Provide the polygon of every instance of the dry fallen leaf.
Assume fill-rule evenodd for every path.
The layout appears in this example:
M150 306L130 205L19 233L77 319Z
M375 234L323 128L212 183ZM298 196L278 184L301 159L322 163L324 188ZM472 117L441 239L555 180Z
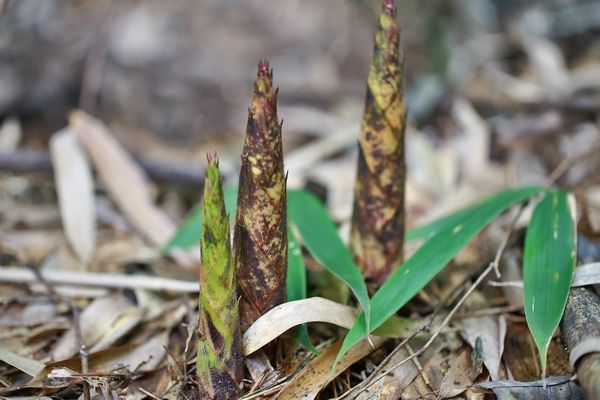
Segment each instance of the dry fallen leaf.
M5 152L9 152L14 151L17 147L21 139L22 135L22 131L21 124L19 120L14 118L6 118L0 127L0 151Z
M311 322L324 322L350 329L354 323L358 314L358 310L352 307L344 305L319 297L314 297L306 299L288 302L275 307L263 315L250 326L243 335L243 354L247 355L256 351L291 328L298 325ZM401 337L407 335L418 322L399 319L391 319L388 323L383 325L380 329L375 331L374 334L379 334L389 337Z
M83 150L70 128L66 128L55 133L50 141L50 148L59 202L61 217L66 236L72 248L82 262L87 265L92 258L96 244L96 227L93 180L90 166Z
M349 350L342 358L336 366L335 370L332 374L332 367L342 343L340 340L332 344L318 356L309 362L298 374L294 376L286 386L275 398L278 400L293 400L302 399L307 400L314 399L325 386L350 366L368 355L384 343L384 339L376 337L372 339L373 347L365 340L360 342Z
M453 359L450 368L447 372L440 386L439 398L448 398L457 396L466 390L467 386L473 383L469 376L471 367L471 353L467 348L461 352L459 356Z
M155 206L152 200L146 176L129 155L114 138L106 126L100 121L81 111L76 111L69 117L69 124L75 134L88 153L112 198L140 232L156 246L163 246L175 232L176 228L174 224L161 209Z
M480 339L483 359L483 362L490 374L491 380L498 380L501 360L504 349L504 342L506 334L506 321L503 315L498 317L492 316L485 316L465 318L461 322L461 333L472 348L476 350L477 344L477 339ZM485 306L486 302L485 298L479 292L475 292L468 303L472 305L476 304Z
M44 364L36 360L24 357L11 351L4 347L0 347L0 360L20 370L33 377L37 375L45 366Z
M96 299L87 306L80 314L79 322L82 339L85 345L90 348L104 341L113 342L118 338L116 335L109 340L104 337L112 334L115 330L119 332L121 337L126 333L134 326L128 325L129 330L123 332L118 325L114 325L125 315L132 312L133 303L122 294L117 293L110 296ZM77 340L75 328L74 327L65 332L56 345L51 354L53 360L60 360L65 359L74 355L79 351L80 345ZM133 314L133 318L139 318L139 316Z
M452 112L453 117L463 132L463 136L457 140L458 149L462 155L461 160L463 160L462 173L471 178L479 177L488 170L490 169L489 156L491 141L491 134L487 123L477 112L469 101L462 98L460 98L454 101Z
M319 297L312 298L285 303L274 308L263 315L244 332L243 337L243 354L247 355L256 351L291 328L298 325L309 322L324 322L334 324L349 329L352 327L357 315L356 309Z
M159 368L166 355L170 331L166 330L152 336L144 341L131 343L94 353L89 353L89 374L94 375L109 375L115 378L123 378L125 374L149 372ZM81 361L80 357L75 357L50 363L41 369L24 387L43 387L47 388L67 386L72 379L79 380L82 376L75 376L81 373ZM66 379L56 379L56 376L61 374L60 370ZM66 371L73 376L67 376Z

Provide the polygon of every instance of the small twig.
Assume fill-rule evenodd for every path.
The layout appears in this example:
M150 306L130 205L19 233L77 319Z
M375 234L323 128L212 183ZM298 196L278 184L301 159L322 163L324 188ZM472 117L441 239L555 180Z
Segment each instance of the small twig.
M80 312L79 307L75 306L71 306L71 310L74 322L74 328L75 336L80 348L79 352L81 361L81 365L82 375L87 375L89 372L89 354L87 351L84 341L81 329L80 320ZM83 389L84 400L91 400L90 388L89 383L85 380L82 381Z
M288 383L287 378L282 382L278 383L266 389L258 391L254 393L240 398L240 400L250 400L266 396L279 392Z
M521 281L504 281L500 282L498 281L488 281L488 285L495 287L512 287L523 288L523 282Z
M432 385L418 358L415 358L412 360L414 364L426 385L432 390L435 390ZM409 355L413 355L415 351L411 348L413 347L408 343L407 342L406 347L409 353Z
M146 389L139 387L138 390L147 396L157 400L161 400L161 399L148 391Z
M494 307L485 309L475 310L463 313L456 314L456 319L460 319L476 317L487 316L492 315L503 314L521 310L524 308L522 306L507 305L509 306Z
M21 267L8 267L0 266L0 282L23 283L36 283L40 282L48 284L58 284L82 286L116 288L129 288L186 293L199 293L199 286L197 281L192 281L178 280L154 276L80 272L55 270L42 272ZM52 289L51 296L56 299L56 293Z
M508 244L511 235L517 222L521 215L524 209L522 205L520 205L511 222L508 228L507 234L505 236L500 246L497 251L493 261L492 262L492 267L496 274L497 279L501 279L501 275L499 271L499 267L500 261Z
M586 151L580 154L573 157L563 159L559 164L550 174L547 179L546 185L551 186L565 173L572 167L578 163L584 161L593 156L598 155L600 148L600 144L592 147Z
M187 357L192 339L194 335L194 333L198 328L198 324L197 319L190 318L192 322L189 324L183 324L181 325L187 329L187 334L182 360L183 358L183 366L182 368L183 372L183 376L187 376ZM187 306L189 314L193 314L190 309L189 303Z

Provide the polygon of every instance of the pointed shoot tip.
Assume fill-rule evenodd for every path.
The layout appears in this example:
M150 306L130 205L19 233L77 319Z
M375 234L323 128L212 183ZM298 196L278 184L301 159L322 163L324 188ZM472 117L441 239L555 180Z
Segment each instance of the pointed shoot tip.
M218 167L218 161L219 163L217 152L215 151L211 152L208 152L206 155L208 164L210 165L214 165Z
M396 12L395 0L384 0L383 5L383 13L391 16L395 16Z
M265 75L269 74L270 66L268 60L264 59L260 59L258 65L258 71L259 75L263 74Z

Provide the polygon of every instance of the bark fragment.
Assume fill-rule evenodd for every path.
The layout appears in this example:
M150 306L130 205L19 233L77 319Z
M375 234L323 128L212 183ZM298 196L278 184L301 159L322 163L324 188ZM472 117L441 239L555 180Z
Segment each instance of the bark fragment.
M284 302L286 293L287 248L286 193L286 176L284 172L281 132L281 125L277 116L277 90L273 88L272 74L268 62L262 60L258 66L258 73L250 106L239 181L238 204L234 237L234 256L240 292L241 327L243 331L263 314L275 306Z
M366 98L359 142L358 170L355 184L351 247L357 263L361 268L372 289L380 285L394 268L398 267L403 261L405 163L404 156L405 106L403 98L403 61L400 54L399 43L399 30L396 20L396 10L393 0L385 0L375 39L373 58L368 77Z
M203 205L203 224L201 248L202 264L200 271L200 305L198 335L198 344L197 367L201 399L237 399L242 375L241 340L239 324L239 309L235 273L231 255L229 220L225 209L221 178L218 168L217 156L209 156L204 188Z

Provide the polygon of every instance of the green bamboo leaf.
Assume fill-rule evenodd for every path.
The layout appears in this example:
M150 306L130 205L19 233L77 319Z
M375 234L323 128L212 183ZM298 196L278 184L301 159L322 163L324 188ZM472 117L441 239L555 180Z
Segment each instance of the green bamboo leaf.
M301 249L292 230L288 228L288 264L287 287L287 300L290 301L305 299L307 295L307 284L304 260ZM296 329L294 336L304 347L316 354L318 352L310 340L306 324L303 324Z
M352 291L359 303L365 315L370 316L371 308L366 285L359 269L348 250L341 240L333 223L324 207L314 195L304 190L288 190L288 213L291 224L296 227L305 246L314 258L328 270L346 284Z
M405 238L406 241L412 241L422 239L426 239L438 232L449 227L453 227L459 224L465 217L467 215L473 211L478 205L475 205L461 209L447 216L438 219L419 227L411 229L406 233Z
M523 273L525 313L528 325L539 351L542 368L545 374L547 349L553 334L558 326L565 308L575 270L575 236L576 232L574 220L569 203L574 201L567 192L559 191L553 191L546 194L544 198L536 207L527 231L525 240Z
M165 255L175 248L188 249L197 246L200 242L202 231L202 206L199 204L190 211L174 235L161 249L161 255ZM237 186L228 186L224 188L225 206L230 218L234 218L237 200Z
M489 223L510 206L527 199L540 192L542 188L530 187L520 189L506 190L488 198L470 209L470 213L464 213L462 220L456 220L456 224L447 226L433 234L401 267L393 272L388 279L373 296L371 300L372 309L370 327L366 323L365 314L361 314L352 328L348 333L338 354L336 362L353 346L382 324L393 315L433 279L462 248Z

